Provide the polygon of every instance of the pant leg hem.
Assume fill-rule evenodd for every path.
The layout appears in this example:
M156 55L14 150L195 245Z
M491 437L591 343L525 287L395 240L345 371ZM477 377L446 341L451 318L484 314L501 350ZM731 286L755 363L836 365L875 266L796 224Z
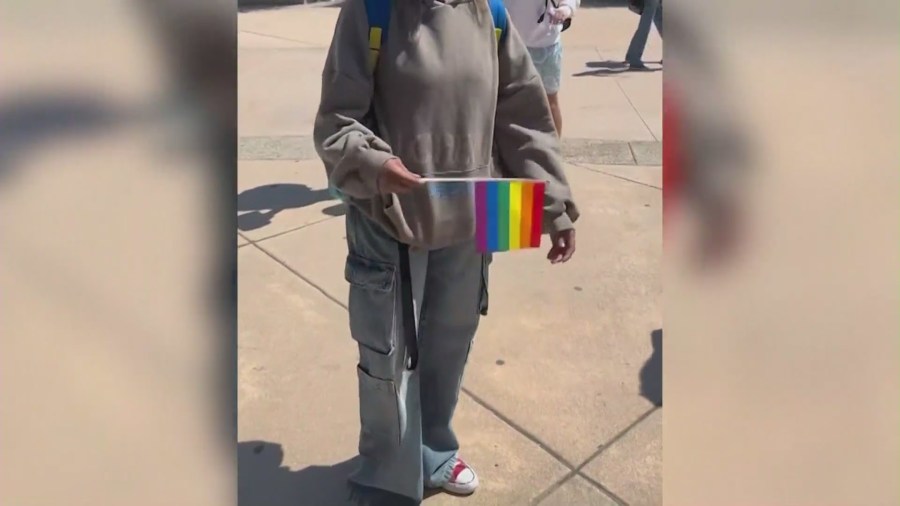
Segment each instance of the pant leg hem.
M432 476L426 483L426 488L440 488L447 483L448 483L451 478L453 470L458 460L458 456L456 455L447 460ZM437 479L433 479L436 474Z

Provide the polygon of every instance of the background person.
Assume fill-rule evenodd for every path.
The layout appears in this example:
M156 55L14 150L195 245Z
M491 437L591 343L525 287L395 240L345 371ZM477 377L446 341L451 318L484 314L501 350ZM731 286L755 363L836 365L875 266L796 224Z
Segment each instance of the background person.
M507 0L507 6L511 20L520 34L528 50L544 86L557 132L561 137L562 129L562 117L559 99L559 92L561 84L561 67L562 53L561 34L571 21L581 0L561 0L557 3L553 0Z

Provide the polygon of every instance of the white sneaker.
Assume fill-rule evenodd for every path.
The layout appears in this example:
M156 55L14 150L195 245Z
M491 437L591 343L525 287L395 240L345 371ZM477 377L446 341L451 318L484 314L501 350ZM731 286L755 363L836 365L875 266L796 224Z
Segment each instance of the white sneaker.
M458 459L454 467L449 480L442 488L451 493L461 495L468 495L473 493L479 485L479 481L477 475L474 470L470 467L462 460Z

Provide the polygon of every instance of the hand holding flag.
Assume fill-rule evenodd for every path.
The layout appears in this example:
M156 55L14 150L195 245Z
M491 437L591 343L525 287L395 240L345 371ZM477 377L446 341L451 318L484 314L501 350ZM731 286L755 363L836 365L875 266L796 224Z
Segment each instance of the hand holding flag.
M385 162L379 175L377 184L379 192L383 194L396 193L404 193L414 189L422 184L422 177L410 171L399 158L391 158Z
M553 264L564 263L571 259L575 251L575 229L568 229L555 233L551 234L552 245L547 257Z

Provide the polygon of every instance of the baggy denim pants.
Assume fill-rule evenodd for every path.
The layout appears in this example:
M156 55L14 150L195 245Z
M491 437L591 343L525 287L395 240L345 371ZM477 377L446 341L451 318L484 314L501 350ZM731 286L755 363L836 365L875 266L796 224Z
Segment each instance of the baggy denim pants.
M633 36L626 54L626 62L634 64L641 63L644 51L650 32L651 24L655 24L661 38L663 34L663 14L661 0L645 0L642 14L635 32Z
M405 370L406 347L403 337L398 243L354 206L349 206L346 218L348 253L345 276L350 285L349 308L351 334L359 348L358 374L361 428L359 442L360 466L350 477L351 486L360 504L400 506L404 504L418 504L423 498L423 487L439 487L449 479L460 446L450 424L458 399L463 372L481 313L486 310L488 258L475 250L474 241L433 251L410 249L412 288L418 331L419 363L414 371Z

